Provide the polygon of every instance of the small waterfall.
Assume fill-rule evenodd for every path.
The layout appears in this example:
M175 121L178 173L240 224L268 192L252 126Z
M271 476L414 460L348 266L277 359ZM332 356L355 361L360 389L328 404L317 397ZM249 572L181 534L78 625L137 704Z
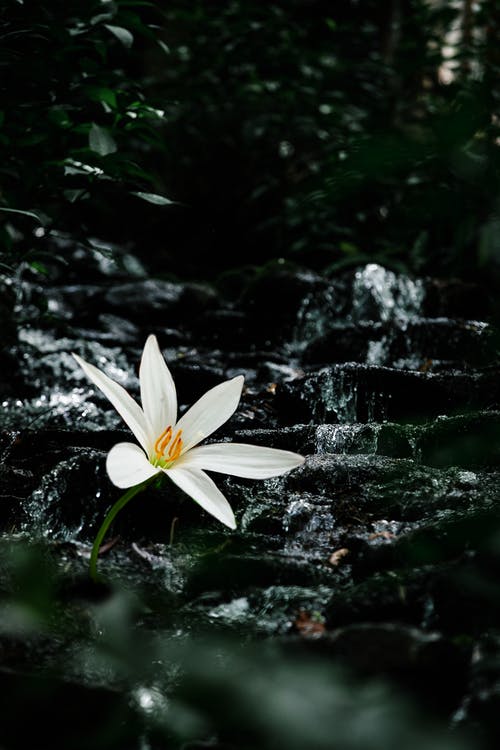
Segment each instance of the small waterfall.
M355 453L364 454L373 454L377 453L378 435L382 425L346 424L323 424L316 427L316 449L319 454L328 453L343 454L343 455Z
M373 339L367 342L366 364L381 365L387 364L391 345L391 338L378 329L381 324L395 324L397 330L405 329L408 323L421 315L425 291L424 281L414 280L402 274L397 274L375 263L371 263L357 270L353 277L330 282L325 288L310 293L305 296L298 312L293 337L288 347L290 357L300 357L311 342L324 339L337 330L337 335L343 327L348 328L361 323L365 326L373 326ZM346 337L353 336L352 332L346 331Z
M342 368L334 368L333 371L328 368L323 371L324 375L321 383L322 397L328 417L335 415L339 423L352 423L356 421L357 417L357 401L358 391L355 373L349 371Z
M345 298L338 286L332 283L322 290L307 294L304 298L297 314L297 318L291 342L289 346L291 355L300 355L310 341L326 334L341 317L345 304Z
M399 275L375 263L367 265L356 272L353 285L352 312L354 320L379 320L383 322L395 322L403 324L420 314L425 291L422 280L413 280L403 275Z

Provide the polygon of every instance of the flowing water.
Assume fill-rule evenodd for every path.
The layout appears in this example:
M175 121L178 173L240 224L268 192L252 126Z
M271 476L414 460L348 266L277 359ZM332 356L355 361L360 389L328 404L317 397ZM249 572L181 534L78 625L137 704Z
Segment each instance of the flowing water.
M496 724L490 717L499 693L496 629L500 626L500 592L495 571L500 570L500 391L494 330L470 306L464 318L446 314L447 288L371 265L326 281L310 273L285 273L264 288L283 300L282 318L262 335L262 302L252 289L238 302L223 301L212 288L145 279L128 286L108 273L102 284L58 286L48 290L49 310L64 312L64 320L38 318L23 327L10 353L16 372L2 381L1 483L3 534L0 550L0 676L13 718L25 686L55 722L57 701L70 712L55 741L48 728L39 731L57 747L72 745L71 712L75 702L98 714L109 747L151 748L332 747L332 732L340 750L376 750L384 748L480 748L496 741ZM138 363L147 334L155 332L178 385L181 411L218 382L240 373L247 377L239 410L214 438L288 449L306 454L306 466L282 477L261 481L214 476L235 511L239 529L231 534L169 483L135 498L116 520L98 564L106 582L93 585L86 574L92 541L106 511L119 496L104 472L106 451L130 435L108 402L86 380L70 352L81 354L138 397ZM98 726L91 722L80 727L82 748L98 742ZM16 726L12 717L5 727L5 748L16 747ZM461 731L482 724L478 739ZM429 704L428 686L435 686L434 705Z

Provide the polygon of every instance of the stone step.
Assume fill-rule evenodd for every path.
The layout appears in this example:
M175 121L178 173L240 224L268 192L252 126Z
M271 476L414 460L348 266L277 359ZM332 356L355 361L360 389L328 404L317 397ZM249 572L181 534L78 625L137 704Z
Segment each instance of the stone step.
M277 429L236 429L231 436L233 441L284 449L306 454L323 453L346 454L371 454L396 458L409 458L429 466L442 467L482 468L486 470L500 466L500 411L479 411L451 417L441 417L424 425L373 422L363 423L294 425Z
M420 371L436 371L484 366L497 360L498 335L496 331L484 321L414 318L401 324L359 322L334 325L327 333L312 340L306 347L303 354L303 361L307 364L327 364L353 361Z
M275 405L279 418L284 425L303 423L333 423L385 421L409 422L420 423L439 416L481 409L497 409L500 405L500 368L494 367L468 372L434 373L415 372L383 367L347 363L323 368L286 383L277 384Z

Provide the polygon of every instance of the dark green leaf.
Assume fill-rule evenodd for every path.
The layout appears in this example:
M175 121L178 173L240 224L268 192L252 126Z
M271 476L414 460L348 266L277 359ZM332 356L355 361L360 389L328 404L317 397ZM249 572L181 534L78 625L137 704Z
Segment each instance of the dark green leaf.
M166 43L162 40L158 39L157 42L158 46L167 54L170 55L171 53L170 49Z
M27 216L35 220L42 225L44 225L44 221L43 221L41 216L37 215L36 212L17 209L2 207L0 207L0 211L17 214Z
M131 194L139 198L155 205L161 206L170 205L174 204L175 202L163 196L157 194L144 192L134 192L134 190Z
M108 130L94 123L93 122L89 134L89 146L91 150L97 153L101 156L105 156L117 152L117 146L115 141Z
M134 38L132 34L129 30L122 27L108 24L104 24L105 28L107 28L126 48L130 48L133 44Z
M67 190L63 191L64 197L71 203L88 198L91 195L84 189L76 189L72 190Z
M116 95L114 91L108 88L96 86L91 86L87 88L87 94L91 100L106 103L113 109L117 109L117 100Z
M39 273L43 275L48 275L48 270L46 266L40 262L35 260L29 263L30 268L34 271Z

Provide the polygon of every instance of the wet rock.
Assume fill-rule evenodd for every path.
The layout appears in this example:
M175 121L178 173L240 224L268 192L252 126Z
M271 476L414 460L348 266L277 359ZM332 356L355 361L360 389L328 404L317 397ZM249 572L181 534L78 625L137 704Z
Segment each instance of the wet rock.
M199 358L185 359L184 358L170 362L170 369L177 385L179 401L182 404L192 404L208 390L226 380L225 373L223 369L217 364L203 363L196 361Z
M254 341L254 328L248 324L248 318L242 311L230 309L208 310L201 316L194 320L193 324L196 340L205 345L210 345L227 349L244 346L251 347Z
M294 492L307 492L322 495L329 496L339 513L344 501L349 505L355 500L359 512L367 507L362 497L364 488L371 481L388 482L389 478L396 482L406 476L413 465L409 462L399 462L386 458L368 456L364 455L356 456L326 454L309 456L304 466L284 477L282 481L286 488Z
M308 642L304 649L324 659L340 661L364 676L375 676L393 680L415 693L431 710L445 713L453 710L465 687L469 650L449 641L438 632L427 632L402 624L382 622L353 624L325 633L321 638Z
M315 338L306 346L302 356L304 363L309 364L341 363L346 362L360 362L364 363L368 361L374 342L380 342L387 330L386 326L379 323L361 321L360 323L334 324L323 336Z
M396 458L411 458L426 465L441 468L456 466L466 469L497 468L500 460L500 416L498 412L482 411L453 417L441 417L424 425L403 425L390 423L296 425L274 429L236 430L233 436L234 440L299 452L303 454L320 453L351 454L372 454Z
M477 319L484 320L491 316L492 308L492 300L485 292L484 286L473 282L468 282L461 279L435 279L431 278L425 280L425 293L422 310L423 315L427 317L447 317L461 319Z
M411 425L369 423L367 424L339 424L297 425L273 429L235 430L234 440L288 450L303 454L322 453L349 454L374 454L397 458L419 458L419 438L423 428Z
M144 281L116 285L105 291L103 302L111 313L119 315L132 315L134 321L144 322L146 320L155 321L159 315L165 316L174 313L178 315L180 311L180 304L184 288L179 284L167 281L148 279Z
M395 621L438 630L448 635L468 637L491 627L499 620L500 598L494 583L497 569L491 570L491 556L477 557L465 554L457 560L411 568L399 568L377 573L332 596L325 608L327 627L336 628L350 623Z
M213 309L219 305L219 296L215 288L208 283L196 282L183 282L183 292L181 300L185 314L186 319L190 321L195 320L200 313L204 313L211 309Z
M305 466L285 476L258 483L234 478L222 478L220 485L243 514L242 521L245 528L270 533L281 525L281 535L288 540L300 530L297 546L303 549L312 548L318 550L338 543L340 528L345 533L347 528L385 518L410 522L424 519L440 508L444 509L457 506L456 488L461 483L454 474L444 482L435 470L416 466L413 462L372 456L330 455L308 456ZM462 504L472 504L468 489L464 488Z
M394 330L387 346L386 363L404 366L409 362L411 368L432 371L434 362L442 363L439 368L444 370L444 362L448 369L467 369L484 366L494 363L497 358L497 334L486 322L471 320L456 320L445 318L434 319L420 318L416 320L409 320L403 328Z
M131 317L135 323L154 325L162 324L170 326L189 321L214 306L216 299L216 294L211 286L193 283L183 284L155 279L145 279L147 280L113 286L104 293L102 305L105 310L120 316Z
M18 353L25 380L30 381L31 385L44 395L50 395L51 391L59 389L70 381L87 383L83 372L71 355L74 352L105 370L107 374L128 388L136 386L137 380L130 365L128 357L119 346L103 345L91 339L84 341L76 341L68 336L62 337L50 332L41 331L36 329L24 329L19 333L20 342Z
M480 510L475 508L471 510L453 510L444 513L438 512L432 523L415 524L397 529L396 533L381 533L384 542L373 545L372 540L377 537L376 533L366 535L362 546L356 545L354 539L347 537L345 542L356 554L353 563L355 573L385 569L428 565L458 558L468 549L480 550L487 546L492 534L500 532L500 513L494 508Z
M285 554L307 559L312 567L324 568L329 560L332 551L341 544L341 540L345 531L339 522L339 516L336 509L327 497L304 492L282 495L275 493L262 491L260 496L245 498L245 502L239 502L241 518L241 528L244 533L260 534L260 539L256 537L255 544L259 543L265 547L271 544L283 550Z
M234 432L234 441L298 452L302 454L315 452L316 442L316 427L307 425L295 425L278 429L267 429L263 428L245 429L236 429Z
M296 314L296 322L294 327L289 351L300 355L310 342L321 339L328 334L328 331L344 324L348 325L352 318L352 278L340 277L338 278L330 279L324 287L317 289L311 289L304 298Z
M452 465L468 468L481 467L497 467L500 462L500 413L495 411L483 411L451 417L444 417L427 426L423 432L419 441L419 448L422 461L432 466L441 467Z
M354 623L371 622L396 622L421 626L427 622L429 613L433 611L434 601L430 593L432 580L435 574L433 568L430 566L419 569L391 571L376 574L367 580L353 585L342 592L334 593L324 610L328 629L334 629Z
M4 464L0 468L0 528L5 529L13 528L18 520L20 503L34 490L37 485L36 480L32 472L27 468L20 468L8 466Z
M22 376L21 368L18 360L13 353L2 348L0 351L0 399L15 398L23 395L28 390Z
M82 448L66 450L66 459L61 461L42 478L40 484L20 507L22 521L20 529L34 536L46 537L55 540L91 539L98 528L103 504L109 503L109 486L105 479L103 456L100 452Z
M295 270L277 265L268 268L264 268L248 286L240 301L241 308L247 316L250 325L254 333L254 344L260 345L277 340L282 340L285 333L291 334L294 325L305 299L310 295L314 295L329 286L321 277L309 271Z
M57 319L70 322L75 325L88 326L97 326L102 295L102 286L95 284L87 284L75 283L46 289L48 304L48 311Z
M21 547L40 539L63 578L45 598L65 626L36 632L30 642L0 632L0 657L14 672L36 668L76 675L90 685L122 680L138 705L159 705L164 716L163 689L171 702L178 683L179 647L211 632L259 641L259 669L262 662L262 636L277 635L294 650L298 641L319 658L330 680L333 662L341 662L363 680L385 678L416 697L429 716L437 689L444 693L436 708L445 722L458 705L468 720L491 721L499 670L491 658L488 680L472 672L468 684L463 659L473 641L498 627L500 608L498 592L500 519L498 509L500 437L500 381L496 360L495 332L473 312L448 318L454 303L451 288L439 296L432 281L412 279L372 264L330 280L284 265L267 268L218 297L210 286L138 278L127 284L114 271L104 279L92 275L52 289L48 300L58 325L46 318L42 329L30 321L9 353L18 363L19 380L3 400L2 424L17 429L0 433L0 512L4 534L21 534ZM177 382L181 413L208 389L230 377L245 374L244 396L234 417L208 440L229 440L296 451L308 457L305 465L289 474L259 482L216 474L214 479L234 509L239 528L232 534L171 483L149 488L120 513L105 539L112 544L99 558L99 571L110 583L98 591L86 585L89 548L98 525L121 491L111 485L105 470L105 454L115 442L134 440L109 403L86 379L69 353L75 350L139 398L138 369L143 343L149 332L155 332ZM0 594L12 598L14 614L27 604L16 602L17 591L41 593L45 584L33 565L21 581L9 577L0 553ZM99 663L111 620L133 638L134 646ZM292 670L303 706L305 673ZM133 609L114 596L119 591L137 601ZM309 643L306 631L311 622L322 635ZM263 744L304 747L303 740ZM375 747L388 747L386 727ZM222 733L216 742L230 744L234 735ZM99 607L107 612L104 626L95 613ZM149 644L139 660L138 643ZM480 703L482 689L493 697ZM359 693L356 689L356 722L359 716ZM40 623L55 622L42 613ZM322 744L331 747L331 731ZM324 691L314 692L316 704Z
M289 555L267 552L253 553L249 550L243 555L230 554L209 556L201 560L191 573L187 585L188 594L193 595L209 591L215 591L220 592L224 595L235 595L249 587L266 587L274 585L287 585L310 586L328 578L328 570L321 576L321 571L310 566L305 559L295 558Z
M294 379L303 376L304 372L301 367L294 363L289 363L288 358L282 359L275 353L272 359L268 351L265 357L262 357L257 373L258 379L267 384L267 391L274 392L275 386L278 382L286 382Z
M272 367L284 367L290 363L290 358L287 354L275 349L271 350L265 349L257 349L253 348L249 350L232 349L234 351L221 353L221 355L228 364L232 367L237 366L241 368L250 368L254 370L263 371L263 378L268 377Z
M108 343L113 346L139 346L142 342L142 337L139 336L139 331L138 327L126 319L110 314L101 314L98 318L98 328L90 330L86 328L82 330L77 328L73 331L77 335L81 335L82 338L91 337L93 341L97 341L101 343Z
M433 601L433 610L429 618L444 632L453 634L477 636L481 633L497 628L500 615L500 595L497 584L500 569L497 543L499 537L497 521L496 527L491 528L492 534L486 529L484 537L488 538L493 549L488 552L483 549L479 554L468 550L455 562L436 568L429 590Z
M28 473L34 477L35 481L39 481L61 462L66 460L77 449L89 449L89 455L95 455L98 462L102 464L102 457L115 443L130 440L132 434L128 431L102 430L95 431L65 430L38 430L32 429L14 432L6 431L0 432L0 452L3 468L23 471Z
M328 599L330 588L326 585L318 585L311 588L297 585L271 585L264 588L253 587L245 596L236 596L228 600L227 593L220 602L221 596L215 592L203 594L187 605L192 612L197 611L205 620L205 626L217 627L222 630L236 629L241 633L256 632L269 635L288 634L292 632L298 612L320 611L324 603Z
M419 370L423 372L486 366L497 359L497 333L484 322L418 318L405 321L390 328L385 324L360 321L356 324L337 324L331 327L326 334L311 341L303 352L303 362L311 364L320 364L342 362L355 362L396 367L400 369Z
M405 371L382 367L350 364L325 368L292 382L279 384L276 390L275 406L284 424L290 424L292 417L294 422L316 422L419 421L467 409L493 408L500 403L500 379L496 368L468 373L460 372L437 374Z
M379 455L397 458L412 458L417 460L421 460L419 437L423 428L411 425L402 425L390 423L384 423L376 425L368 425L364 428L371 426L374 433L375 446L373 452ZM349 446L349 434L348 436L347 443Z

